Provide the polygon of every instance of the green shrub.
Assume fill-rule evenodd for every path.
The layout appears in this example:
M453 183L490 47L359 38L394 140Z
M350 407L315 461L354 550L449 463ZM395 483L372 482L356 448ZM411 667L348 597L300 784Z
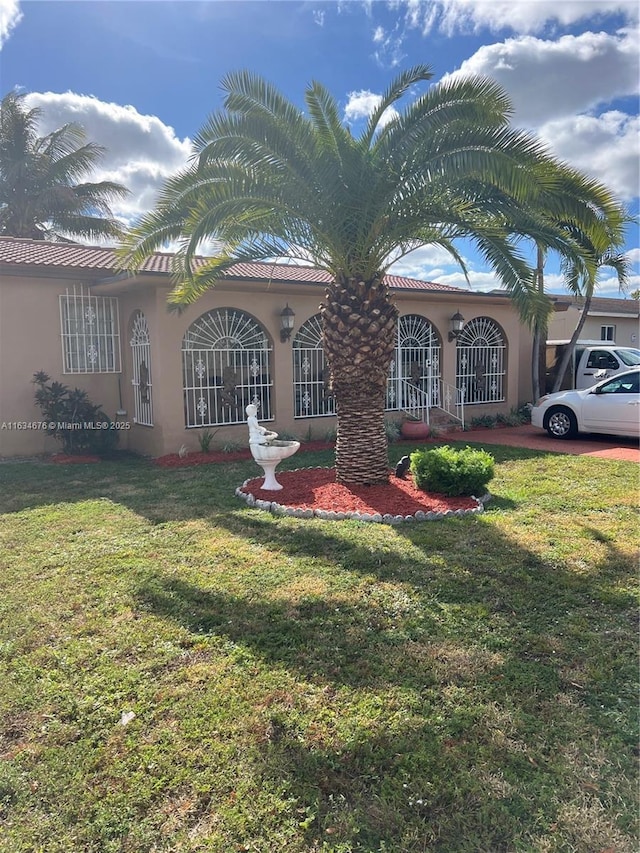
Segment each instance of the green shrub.
M473 449L469 447L459 450L446 445L439 448L415 451L410 455L411 463L410 469L417 487L422 490L444 494L449 496L468 495L482 496L486 491L487 485L494 476L494 459L487 451Z
M471 426L477 428L495 428L497 421L497 417L489 414L473 417L471 420Z
M519 407L512 407L508 413L499 413L497 416L497 423L502 425L511 426L518 426L523 424L530 423L531 418L530 414L530 410L526 405Z
M213 431L207 429L198 435L198 440L200 447L202 453L209 453L211 449L211 443L214 437L217 430Z
M86 391L77 388L73 389L57 381L52 381L45 372L41 371L34 374L33 383L38 387L34 395L36 403L42 412L43 420L47 423L46 433L61 441L65 454L90 453L100 455L105 455L114 450L118 442L118 434L112 421L99 405L92 403Z
M384 424L385 432L387 439L388 443L393 443L399 440L401 434L400 429L400 425L397 421L390 419L385 419Z

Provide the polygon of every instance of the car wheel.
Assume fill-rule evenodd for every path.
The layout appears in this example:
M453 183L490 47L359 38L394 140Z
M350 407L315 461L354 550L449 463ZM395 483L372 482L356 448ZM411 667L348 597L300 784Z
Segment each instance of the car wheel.
M545 422L545 427L551 437L564 439L573 437L578 433L576 417L570 409L563 407L556 407L551 409L547 415Z

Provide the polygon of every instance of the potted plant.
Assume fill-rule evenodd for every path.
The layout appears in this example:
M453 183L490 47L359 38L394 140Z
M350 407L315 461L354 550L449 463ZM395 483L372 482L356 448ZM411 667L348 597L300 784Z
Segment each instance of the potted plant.
M426 422L417 416L409 414L404 418L400 428L401 436L407 439L412 439L423 440L429 438L430 434L430 427Z

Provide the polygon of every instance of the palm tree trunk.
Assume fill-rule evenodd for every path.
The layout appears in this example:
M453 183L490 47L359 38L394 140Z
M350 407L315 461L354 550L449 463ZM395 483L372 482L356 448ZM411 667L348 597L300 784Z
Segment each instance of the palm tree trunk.
M537 317L534 323L532 357L532 386L534 403L544 392L543 381L546 371L546 343L548 323L547 318ZM539 244L537 250L537 256L536 279L538 292L544 295L544 252Z
M387 483L389 477L388 450L384 422L385 401L388 372L395 345L397 310L380 276L368 282L340 276L327 291L326 301L321 310L323 322L323 345L330 372L331 389L335 396L338 425L336 449L336 478L340 483L362 485Z
M580 316L569 342L565 348L558 366L555 381L551 392L557 392L560 388L561 383L572 357L577 342L579 338L585 323L591 303L593 295L593 290L589 289L586 294Z

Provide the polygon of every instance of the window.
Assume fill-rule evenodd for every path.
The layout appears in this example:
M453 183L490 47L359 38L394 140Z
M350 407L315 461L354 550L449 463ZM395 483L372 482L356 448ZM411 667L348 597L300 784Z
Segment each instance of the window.
M429 320L421 315L402 315L398 321L396 346L388 380L386 409L391 410L400 410L413 411L439 405L440 354L441 350L440 340L436 330Z
M182 345L185 421L186 427L196 427L243 423L246 419L245 407L250 403L257 406L261 421L272 420L271 401L272 384L270 369L271 345L264 329L254 318L242 311L230 308L224 308L205 313L189 327L183 339Z
M600 340L605 341L615 341L615 337L616 325L603 325L601 328Z
M418 315L405 315L398 320L396 347L388 378L386 410L412 410L438 404L440 365L440 341L435 329L427 319ZM315 315L302 325L293 342L294 392L295 417L309 417L335 414L335 400L328 386L328 371L322 346L322 331L320 315Z
M593 350L590 354L587 362L586 367L590 369L612 369L617 370L620 366L616 358L610 353L605 350Z
M133 375L132 383L134 395L134 422L140 425L153 426L152 386L150 354L150 339L148 326L145 316L142 311L136 311L133 316L132 325L132 333L130 342L132 355Z
M640 393L640 373L634 373L621 377L616 377L609 382L600 386L597 391L598 395L605 394L636 394Z
M457 339L457 355L456 384L464 395L465 405L469 404L501 402L505 400L505 361L506 347L503 335L497 324L489 318L481 317L468 321Z
M82 285L75 286L59 297L63 362L63 374L93 373L119 373L121 370L118 301L115 297L92 296Z
M328 386L328 371L322 346L322 331L320 314L315 314L301 326L293 341L294 396L294 417L305 417L331 415L335 414L335 400Z

